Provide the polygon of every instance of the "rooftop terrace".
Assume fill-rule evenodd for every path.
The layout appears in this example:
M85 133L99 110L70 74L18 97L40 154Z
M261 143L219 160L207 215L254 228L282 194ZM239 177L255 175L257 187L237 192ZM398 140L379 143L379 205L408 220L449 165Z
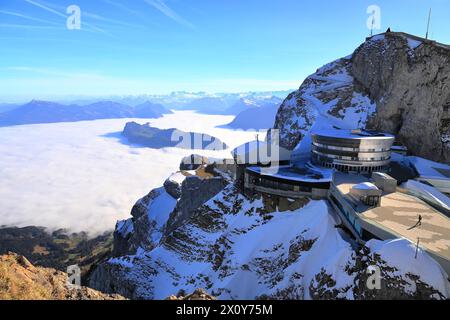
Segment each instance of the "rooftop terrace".
M399 192L381 194L381 207L371 208L360 204L355 208L361 220L366 223L397 237L403 237L408 239L415 244L420 237L420 246L450 261L450 219L418 198ZM361 176L335 173L335 184L338 189L351 204L353 201L349 194L351 187L356 184L369 181L366 177ZM422 225L412 229L418 221L419 214L422 216Z

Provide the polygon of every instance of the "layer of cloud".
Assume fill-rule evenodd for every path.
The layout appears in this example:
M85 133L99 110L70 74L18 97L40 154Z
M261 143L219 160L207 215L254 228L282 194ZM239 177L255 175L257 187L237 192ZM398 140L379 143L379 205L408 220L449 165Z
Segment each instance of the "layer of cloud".
M192 153L188 150L169 148L158 150L129 146L120 142L118 138L104 137L108 133L121 131L128 119L101 120L71 123L32 125L0 128L0 225L15 225L19 226L36 225L52 228L69 228L74 231L89 231L94 234L113 229L116 220L128 218L133 204L152 189L161 185L170 173L176 171L182 157ZM214 127L230 122L233 117L201 115L190 112L178 112L160 119L147 120L155 126L162 128L176 127L182 130L189 130L208 133L218 137L230 146L236 146L255 137L253 132L238 132ZM208 155L221 156L228 156L228 150L218 154L214 152L201 152ZM147 121L142 119L133 119L142 123Z

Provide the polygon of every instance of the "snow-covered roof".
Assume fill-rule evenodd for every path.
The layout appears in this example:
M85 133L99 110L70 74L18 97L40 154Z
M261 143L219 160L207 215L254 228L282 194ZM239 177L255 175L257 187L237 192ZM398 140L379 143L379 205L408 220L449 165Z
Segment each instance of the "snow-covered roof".
M281 179L293 181L304 182L318 183L319 182L328 182L332 181L333 177L333 170L327 169L316 170L316 169L309 167L301 167L301 168L294 166L278 166L274 167L267 168L255 167L250 167L246 170L252 171L263 176L268 176Z
M418 157L412 156L407 158L407 159L415 168L421 177L424 178L437 179L450 180L450 166L442 163L435 162Z
M419 196L417 197L423 198L442 207L450 212L450 198L442 193L438 190L432 186L413 180L409 180L400 186L404 188L414 195Z
M380 177L384 179L385 180L397 181L393 177L386 173L382 172L373 172L372 174L372 178L376 177Z
M373 131L354 129L356 130L341 129L343 130L335 129L327 129L323 130L317 130L311 133L314 135L325 137L335 138L352 139L378 139L376 140L385 139L392 139L396 138L392 135L387 133Z
M279 161L283 161L290 160L291 151L287 149L275 144L271 144L264 141L254 140L237 147L231 151L234 158L238 158L239 163L247 163L256 164L261 161L262 163L265 160Z
M353 186L352 188L354 189L361 190L379 190L375 185L369 182L365 182Z

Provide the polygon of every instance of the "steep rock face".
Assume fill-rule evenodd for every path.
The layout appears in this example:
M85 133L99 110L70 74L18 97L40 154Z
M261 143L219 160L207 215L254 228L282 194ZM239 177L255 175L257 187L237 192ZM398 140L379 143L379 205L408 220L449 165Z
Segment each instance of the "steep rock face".
M446 117L443 110L450 98L450 47L445 47L434 43L422 41L401 35L388 33L383 36L377 36L361 45L355 52L352 59L352 73L356 81L368 90L370 97L376 101L377 111L367 125L376 129L394 133L399 141L403 143L416 155L433 160L450 162L450 149L443 143L444 136L448 134L448 128L444 124Z
M136 203L133 207L131 212L132 218L117 223L114 235L114 245L113 256L120 256L133 253L140 248L147 250L151 250L158 245L162 237L167 235L189 218L193 211L203 204L222 190L226 184L225 180L220 176L209 178L203 178L178 172L169 177L164 184L164 187L155 189Z
M138 201L133 207L131 211L132 218L118 222L114 234L114 242L113 257L135 252L140 247L149 250L155 247L158 243L161 236L162 228L161 220L173 210L176 204L176 200L162 187L153 190L147 195Z
M299 89L288 96L280 107L276 117L274 128L280 130L280 144L292 150L297 147L300 151L309 152L309 132L315 129L338 128L349 129L362 128L377 129L395 134L400 142L405 144L413 154L434 160L446 162L450 161L449 134L450 68L450 47L427 41L420 41L411 36L399 33L373 36L364 43L350 56L331 63L319 69L305 80Z
M226 186L226 182L221 176L208 179L202 179L196 176L188 176L181 186L181 195L176 206L175 210L171 213L166 225L164 233L168 235L185 221L193 211L220 192Z

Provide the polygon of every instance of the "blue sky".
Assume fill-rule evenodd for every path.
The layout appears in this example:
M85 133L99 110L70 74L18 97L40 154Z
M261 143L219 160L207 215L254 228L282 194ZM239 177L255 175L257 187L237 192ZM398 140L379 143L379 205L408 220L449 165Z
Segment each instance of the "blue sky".
M227 92L277 90L297 88L305 77L322 65L352 52L370 32L366 26L368 5L376 4L381 8L381 30L388 28L424 36L428 11L432 7L431 39L450 44L450 0L444 0L333 0L312 1L302 0L46 0L0 0L0 100L25 100L31 98L45 98L68 95L152 94L183 90L194 91ZM78 5L81 11L81 30L69 30L66 26L67 15L66 10L69 5Z

